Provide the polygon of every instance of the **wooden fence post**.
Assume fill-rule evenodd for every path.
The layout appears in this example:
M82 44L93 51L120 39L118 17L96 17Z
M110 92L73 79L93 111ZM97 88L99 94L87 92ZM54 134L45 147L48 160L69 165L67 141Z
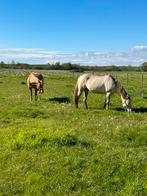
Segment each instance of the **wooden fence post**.
M144 94L144 78L142 73L141 78L141 85L142 93L142 97Z
M127 77L126 84L128 87L128 74L127 72Z

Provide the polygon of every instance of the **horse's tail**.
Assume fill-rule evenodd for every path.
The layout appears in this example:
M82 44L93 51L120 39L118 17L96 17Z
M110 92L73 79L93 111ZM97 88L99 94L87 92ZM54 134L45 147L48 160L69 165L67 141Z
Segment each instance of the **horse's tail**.
M30 86L30 76L28 76L26 82L29 89Z
M78 97L79 99L78 92L78 83L77 81L75 88L73 98L74 107L77 108L78 108Z

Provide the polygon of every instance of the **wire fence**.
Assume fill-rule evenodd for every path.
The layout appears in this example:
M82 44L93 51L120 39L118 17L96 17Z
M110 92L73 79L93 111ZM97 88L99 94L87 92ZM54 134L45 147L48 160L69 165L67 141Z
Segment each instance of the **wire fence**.
M113 75L116 79L120 81L125 88L126 89L132 94L136 96L147 96L147 72L89 72L97 75L104 75L109 74ZM0 77L5 76L22 76L26 77L28 76L30 72L35 71L33 72L38 72L42 74L46 77L52 76L67 77L74 77L75 79L84 72L69 71L57 70L28 70L16 69L12 69L6 70L0 69Z
M120 74L113 75L119 80L122 81L122 82L125 87L126 88L131 91L132 91L132 94L137 94L137 91L140 96L145 96L143 95L147 94L147 73L140 73L138 72L137 74L132 72L133 73L125 73L122 75L123 74L118 75Z

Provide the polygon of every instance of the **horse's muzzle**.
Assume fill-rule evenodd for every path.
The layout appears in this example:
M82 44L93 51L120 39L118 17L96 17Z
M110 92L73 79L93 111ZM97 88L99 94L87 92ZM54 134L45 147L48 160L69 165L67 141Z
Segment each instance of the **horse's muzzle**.
M43 90L41 88L39 92L41 94L43 94Z
M132 112L132 109L131 108L127 108L126 111L128 112Z

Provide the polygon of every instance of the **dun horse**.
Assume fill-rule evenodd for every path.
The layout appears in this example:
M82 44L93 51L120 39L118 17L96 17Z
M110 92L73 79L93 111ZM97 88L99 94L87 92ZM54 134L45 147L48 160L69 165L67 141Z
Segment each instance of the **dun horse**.
M27 79L27 83L28 87L30 90L31 101L33 99L32 94L32 89L36 90L35 91L35 100L37 101L39 94L42 94L43 92L43 88L44 80L42 75L37 73L32 72L28 77Z
M131 100L127 93L123 87L113 76L109 75L102 76L98 76L90 74L83 74L78 78L77 83L75 89L74 95L74 99L73 99L75 107L78 108L78 102L80 95L81 97L82 92L84 92L84 100L86 108L88 109L87 100L88 93L89 91L95 93L106 93L106 96L104 104L104 108L107 109L109 108L110 98L110 97L112 94L112 93L116 92L120 95L122 102L123 107L126 111L131 112Z

